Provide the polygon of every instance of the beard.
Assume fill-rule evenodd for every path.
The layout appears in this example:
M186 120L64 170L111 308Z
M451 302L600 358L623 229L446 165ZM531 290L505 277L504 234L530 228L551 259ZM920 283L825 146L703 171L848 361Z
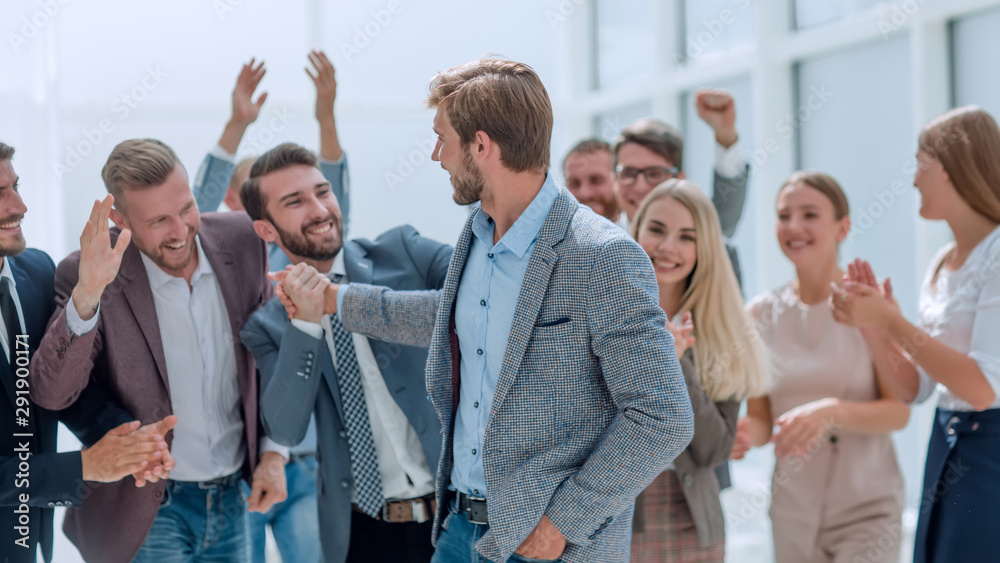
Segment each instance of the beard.
M463 149L460 169L450 177L454 190L453 199L457 205L469 205L474 203L480 201L485 183L482 173L474 161L471 154L471 150L467 147Z
M187 256L176 260L167 259L167 251L163 249L169 244L174 244L181 241L174 240L166 241L156 248L150 249L145 248L145 245L133 235L132 241L140 251L144 253L148 257L162 270L172 275L177 275L188 267L195 258L197 250L195 240L195 235L199 232L197 228L189 227L188 236L184 239Z
M298 232L286 231L276 224L272 219L268 218L278 233L281 243L289 253L302 258L319 261L324 261L334 259L343 247L343 230L339 218L331 214L325 218L303 225ZM323 243L312 241L306 231L311 228L329 221L333 222L332 232L336 234L336 239Z

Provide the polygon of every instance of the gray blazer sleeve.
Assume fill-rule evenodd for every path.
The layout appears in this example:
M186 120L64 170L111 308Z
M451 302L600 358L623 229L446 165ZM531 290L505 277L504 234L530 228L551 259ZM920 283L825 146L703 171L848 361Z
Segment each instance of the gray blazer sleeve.
M733 178L727 178L714 171L714 183L712 197L713 203L719 217L722 233L727 237L732 237L740 220L745 204L747 188L749 164L743 174Z
M352 283L347 286L339 313L342 324L347 332L356 332L384 342L429 348L431 340L441 295L441 290L403 291L394 291L389 288L364 284Z
M254 356L260 376L260 416L266 435L279 444L290 447L299 444L306 434L322 378L319 368L325 342L301 331L287 321L280 306L275 306L276 301L272 301L256 312L244 326L240 333L241 340ZM275 341L272 334L278 333L276 323L287 324L280 343Z
M692 462L698 467L714 467L728 460L735 438L740 401L729 401L715 402L708 395L698 380L690 349L682 357L681 364L694 415L694 436L685 453L689 455Z

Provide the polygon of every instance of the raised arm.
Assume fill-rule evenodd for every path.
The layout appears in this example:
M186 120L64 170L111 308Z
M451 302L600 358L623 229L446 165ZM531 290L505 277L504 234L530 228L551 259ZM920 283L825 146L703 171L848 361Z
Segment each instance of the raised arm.
M257 118L267 96L266 92L262 93L255 102L251 99L266 71L263 61L255 66L255 59L251 59L249 63L243 65L232 94L231 103L231 116L225 125L217 148L207 154L195 178L192 188L200 212L216 211L225 198L235 167L235 156L241 141L247 129Z
M347 161L341 146L335 119L334 107L337 90L335 69L323 51L312 51L307 55L314 70L305 69L316 89L315 115L320 129L320 167L324 176L329 182L341 210L345 240L349 235L351 202L349 188L350 183Z
M739 136L735 126L735 103L732 94L725 90L709 89L701 89L696 93L695 104L699 117L712 128L716 140L715 159L712 199L720 220L722 232L727 237L733 237L745 205L748 175L748 166L740 153L737 143Z
M131 240L131 232L127 229L122 231L113 245L108 223L113 197L109 194L103 201L95 203L90 217L80 238L81 248L79 255L72 255L59 264L55 277L56 310L33 358L33 369L30 375L32 399L40 406L52 410L61 410L70 406L87 386L95 360L103 346L97 315L103 291L117 276L122 257Z

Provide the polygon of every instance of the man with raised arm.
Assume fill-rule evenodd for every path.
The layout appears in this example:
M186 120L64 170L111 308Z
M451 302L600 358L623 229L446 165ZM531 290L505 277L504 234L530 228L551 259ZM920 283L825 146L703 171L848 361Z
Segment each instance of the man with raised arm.
M159 140L135 139L119 143L112 151L101 173L110 196L96 203L81 239L81 248L58 265L55 280L58 307L36 355L31 375L32 397L43 407L57 409L73 404L92 379L112 391L132 415L145 422L173 414L179 419L168 444L176 463L169 480L140 489L122 483L96 486L83 508L68 513L64 529L86 560L104 563L162 563L183 555L186 561L245 562L249 556L246 528L246 509L264 511L286 497L284 472L287 450L264 438L258 418L258 389L254 359L236 337L245 320L274 293L266 274L266 250L245 214L199 214L184 169L173 150ZM242 478L252 483L251 497L245 500L238 486ZM109 216L119 228L109 231Z

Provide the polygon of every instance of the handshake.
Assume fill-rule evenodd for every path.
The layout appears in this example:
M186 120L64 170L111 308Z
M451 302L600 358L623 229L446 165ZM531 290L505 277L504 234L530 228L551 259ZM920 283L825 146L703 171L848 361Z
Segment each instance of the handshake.
M291 319L298 319L309 322L319 323L323 316L337 313L337 297L341 286L334 283L327 277L305 262L289 266L283 271L268 273L269 279L278 282L275 288L275 293Z

